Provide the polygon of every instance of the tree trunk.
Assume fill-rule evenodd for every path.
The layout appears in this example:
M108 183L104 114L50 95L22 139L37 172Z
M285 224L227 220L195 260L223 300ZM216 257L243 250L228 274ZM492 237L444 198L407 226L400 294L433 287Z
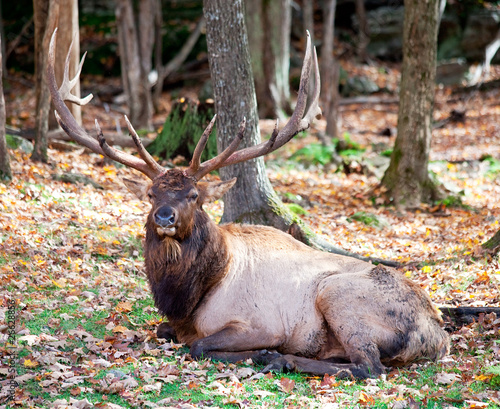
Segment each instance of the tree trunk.
M156 56L156 64L155 64L158 74L158 80L153 93L153 103L156 111L159 111L159 103L165 79L172 73L180 69L180 68L196 44L205 26L205 22L204 18L201 18L195 29L188 38L178 54L167 64L163 66L161 58L161 46L157 47ZM156 42L161 44L161 35Z
M3 72L6 72L6 64L7 60L6 47L5 33L3 19L2 3L0 1L0 44L1 42L0 51L3 57L2 60L2 68Z
M155 10L152 0L139 0L139 26L136 22L132 0L118 0L116 4L116 14L118 29L118 38L123 87L127 96L129 112L129 118L134 127L140 129L152 129L152 98L148 78L149 72L144 70L151 67L152 49L152 35L150 31L154 27L152 10ZM142 31L137 32L136 26Z
M35 79L36 97L35 138L34 149L30 159L35 161L48 162L48 157L47 150L48 144L48 140L47 136L50 105L50 95L45 78L45 71L48 56L47 54L50 38L55 27L57 21L59 9L59 4L57 0L34 0L34 7L35 39Z
M321 50L320 70L321 72L321 94L323 114L326 119L326 136L329 138L339 138L340 120L338 105L339 101L339 94L338 90L340 66L334 57L333 51L334 45L334 28L336 4L336 0L330 0L325 3L323 30L323 44Z
M242 0L209 0L204 2L204 12L206 23L208 52L214 90L217 119L217 143L219 152L225 149L237 134L240 122L246 117L246 135L239 147L251 146L261 142L254 88ZM225 195L222 222L235 221L271 225L285 231L292 222L292 217L274 192L265 171L263 157L220 169L221 178L225 180L234 177L238 178L236 185Z
M10 163L9 153L7 149L6 140L5 128L6 118L5 103L3 89L3 84L2 80L3 76L3 55L2 50L5 48L2 48L2 39L0 36L0 180L6 182L12 180L12 174L11 170Z
M290 100L289 75L291 16L291 0L278 0L274 1L258 0L245 0L246 10L246 18L252 67L254 74L254 78L260 117L277 118L284 120L291 111Z
M311 41L313 45L315 44L314 27L314 0L304 0L302 3L303 19L303 23L305 30L308 30L311 36Z
M248 41L243 10L242 0L204 0L204 15L206 20L207 42L210 67L214 88L215 104L217 115L217 151L222 152L237 134L241 120L246 117L246 134L241 143L240 148L251 146L261 142L254 86L248 47ZM373 260L346 251L327 243L308 229L301 220L292 215L277 196L272 187L266 174L263 158L259 158L219 169L221 178L227 180L233 177L238 177L237 183L224 197L224 213L221 222L237 222L269 225L284 231L289 230L293 236L312 246L329 252L351 256L368 261ZM392 261L374 260L389 265L398 265Z
M79 24L78 15L78 0L58 0L59 8L59 15L57 25L58 29L57 44L55 59L55 72L57 83L61 84L63 80L63 74L68 50L73 41L70 59L69 72L69 77L74 78L79 64L80 58ZM67 106L76 120L81 125L82 121L81 112L81 108L79 105L67 102ZM52 104L49 114L49 128L53 129L58 127L54 114L54 108ZM80 98L80 81L77 82L71 92ZM51 31L48 35L52 35Z
M439 9L440 0L429 0L425 2L418 0L407 0L405 6L403 49L403 60L400 90L397 136L389 167L384 175L382 183L387 189L392 202L398 207L415 208L419 206L422 201L428 201L438 198L439 191L429 177L428 168L428 161L431 138L433 105L435 89L436 56Z
M497 251L500 250L500 230L498 230L493 237L481 245L483 249L488 250L495 252L499 252Z
M368 26L366 15L365 0L355 0L356 12L358 23L358 36L357 53L362 62L368 62L368 57L366 49L369 41L369 37Z

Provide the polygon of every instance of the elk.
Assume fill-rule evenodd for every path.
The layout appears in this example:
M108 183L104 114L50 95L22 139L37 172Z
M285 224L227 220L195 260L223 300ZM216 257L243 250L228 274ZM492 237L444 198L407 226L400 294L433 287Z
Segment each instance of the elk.
M139 157L118 150L108 145L96 120L97 138L93 137L78 125L63 100L83 104L90 100L75 97L70 92L81 71L84 55L74 80L68 79L68 59L65 67L63 84L58 90L54 75L55 31L49 49L48 81L59 124L72 139L91 150L139 171L152 180L148 183L126 180L126 185L142 200L150 200L152 207L147 219L144 248L146 272L156 307L169 320L157 328L157 337L174 337L187 344L194 359L205 358L235 362L248 359L265 366L263 370L295 370L318 375L328 374L343 377L365 378L379 376L390 366L398 366L425 359L437 360L449 352L449 337L443 329L440 314L424 291L398 271L344 256L314 250L283 232L267 226L229 224L217 226L203 209L203 204L221 197L237 180L203 182L202 178L213 170L264 155L281 147L299 132L309 127L312 120L321 112L318 106L319 80L317 57L308 36L296 108L289 121L281 131L275 129L270 139L258 145L236 150L244 135L245 121L229 147L216 157L201 163L200 157L215 121L214 117L200 139L188 168L164 169L148 154L128 119L127 124L138 151ZM316 84L306 113L308 83L313 70Z

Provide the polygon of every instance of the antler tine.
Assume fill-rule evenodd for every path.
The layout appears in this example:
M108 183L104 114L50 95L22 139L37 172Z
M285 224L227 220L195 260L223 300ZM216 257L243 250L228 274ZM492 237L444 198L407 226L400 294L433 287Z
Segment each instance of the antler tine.
M110 147L106 142L99 126L96 120L96 126L98 133L98 139L91 136L79 125L64 102L66 100L82 105L87 103L93 98L91 94L84 98L79 98L72 94L71 91L79 77L83 64L85 55L81 60L76 75L72 80L69 80L69 51L66 60L63 77L63 83L59 89L56 82L54 69L55 59L55 47L57 27L51 37L49 49L49 55L47 69L47 81L54 105L56 109L55 115L58 122L62 129L76 142L103 156L107 156L116 161L141 172L151 179L153 179L165 170L146 152L135 131L131 132L141 158L138 158L134 156Z
M136 146L137 151L141 157L151 169L155 170L159 174L164 172L166 170L161 166L156 161L149 153L145 148L137 133L126 115L124 115L125 120L130 133L134 142Z
M197 172L200 167L201 162L201 158L203 151L205 148L214 125L216 120L217 115L215 114L209 124L204 131L200 139L197 144L192 157L189 168L185 172L186 174L193 175Z
M295 109L291 117L282 130L278 132L278 122L269 140L260 144L235 151L243 135L241 131L228 148L220 155L200 165L199 170L196 174L198 179L213 170L262 156L276 150L285 144L290 140L298 133L308 128L313 119L321 113L318 103L320 88L320 77L317 59L316 50L312 47L310 34L307 31L307 44L300 81L299 92ZM311 105L305 116L304 115L307 103L309 85L309 80L312 66L314 66L315 78L315 85L313 93ZM231 147L235 147L229 155L228 152Z
M77 104L81 106L86 105L94 96L91 94L84 98L80 98L73 94L71 94L71 91L75 86L79 80L79 79L86 55L87 53L85 52L81 59L76 73L73 79L69 80L69 68L71 56L71 52L75 38L74 36L68 50L65 63L63 75L63 82L59 88L59 92L63 99Z
M97 135L97 139L103 152L103 155L108 157L113 160L131 167L142 172L151 179L153 179L165 170L155 162L156 166L152 167L145 161L140 161L142 160L110 146L104 137L100 126L96 118L95 124ZM142 147L142 143L140 142Z
M222 153L198 166L197 171L193 172L192 175L196 180L200 180L205 175L212 171L220 168L226 166L226 160L235 152L244 136L245 132L246 124L246 118L244 118L240 124L240 127L237 135L226 149ZM189 170L191 171L191 167Z
M310 125L310 124L314 119L322 114L321 108L319 106L319 100L321 84L320 77L318 60L317 55L316 49L314 46L313 53L313 60L315 77L315 81L312 100L309 109L304 117L301 122L301 127L306 130Z

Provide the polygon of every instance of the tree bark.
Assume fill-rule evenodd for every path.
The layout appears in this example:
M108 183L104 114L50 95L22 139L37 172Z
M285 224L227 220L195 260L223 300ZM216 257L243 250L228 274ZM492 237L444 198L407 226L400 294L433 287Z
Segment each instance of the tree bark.
M483 249L492 251L496 253L500 250L500 230L498 230L488 241L484 242L481 246Z
M138 18L139 24L136 23L132 0L118 0L116 4L116 13L118 29L118 40L123 86L128 99L129 119L135 128L152 130L152 114L153 110L152 99L148 77L150 71L145 71L148 67L151 68L152 48L152 30L154 26L154 8L153 0L140 0ZM142 31L137 32L136 26Z
M358 36L357 53L360 59L364 62L368 62L368 57L366 49L369 41L368 23L367 23L365 3L364 0L355 0L356 14L359 26L358 27Z
M278 0L274 1L258 0L245 0L246 10L246 18L252 67L254 74L254 79L260 117L277 118L284 120L291 111L289 81L290 40L291 26L291 0Z
M303 16L303 23L305 30L308 30L311 36L311 40L312 44L315 44L314 27L314 0L305 0L302 2Z
M70 58L69 71L70 79L75 76L80 60L79 20L78 19L78 0L58 0L59 7L57 44L55 59L55 72L57 83L61 84L63 80L63 74L68 50L73 41ZM67 102L67 106L76 120L81 125L82 121L81 112L81 108L79 105ZM53 105L49 113L49 128L53 129L58 127L54 114ZM77 81L72 91L73 94L80 98L80 81ZM51 37L52 32L48 33Z
M164 66L161 61L161 55L157 54L161 51L161 47L157 48L156 63L156 67L158 74L158 80L153 93L153 105L158 112L159 102L165 79L172 73L178 70L184 62L196 44L201 33L205 26L205 22L204 18L201 18L196 27L187 40L179 52L169 63ZM161 41L161 36L159 40Z
M217 116L217 144L219 153L225 149L237 134L240 122L246 117L246 134L239 148L254 145L261 142L258 120L257 109L244 15L242 0L209 0L204 2L204 15L206 20L207 42ZM237 176L238 182L224 197L224 211L222 222L232 221L271 225L285 231L292 224L292 216L276 195L266 174L263 158L260 158L220 169L221 178L226 180Z
M47 149L48 145L48 140L47 136L50 105L50 95L45 78L45 71L48 56L47 52L51 35L57 23L59 8L59 4L58 0L34 0L34 7L35 39L35 77L36 97L35 138L34 149L30 159L47 163L48 159Z
M334 28L336 4L336 0L330 0L325 3L323 30L323 44L321 50L320 70L321 74L321 94L323 114L326 120L326 136L329 138L339 138L340 120L338 105L339 101L339 94L338 90L340 67L333 54L334 44Z
M382 184L387 188L390 199L397 207L414 208L420 206L421 201L429 201L439 198L439 190L431 180L428 171L428 160L431 140L432 118L435 88L436 57L439 9L440 0L429 0L425 2L418 0L408 0L405 5L403 48L403 60L400 90L397 135L389 167L383 177Z
M6 72L6 62L7 58L6 47L5 33L3 19L3 10L1 2L0 3L0 52L3 57L2 60L2 68L3 72Z
M9 153L7 147L5 130L6 116L4 95L3 88L3 55L2 50L5 48L2 48L2 39L0 36L0 180L6 182L10 181L12 178L12 173L11 171Z

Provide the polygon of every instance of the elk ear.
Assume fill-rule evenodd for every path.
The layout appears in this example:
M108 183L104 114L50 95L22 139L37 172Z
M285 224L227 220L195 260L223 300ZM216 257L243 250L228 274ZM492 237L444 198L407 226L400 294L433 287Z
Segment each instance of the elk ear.
M150 187L150 184L143 181L136 180L124 178L122 178L122 181L129 190L136 195L139 199L144 201L148 199L147 194L148 191Z
M233 178L227 181L211 182L199 182L197 185L200 195L201 203L209 202L214 201L221 198L236 182L237 178Z

